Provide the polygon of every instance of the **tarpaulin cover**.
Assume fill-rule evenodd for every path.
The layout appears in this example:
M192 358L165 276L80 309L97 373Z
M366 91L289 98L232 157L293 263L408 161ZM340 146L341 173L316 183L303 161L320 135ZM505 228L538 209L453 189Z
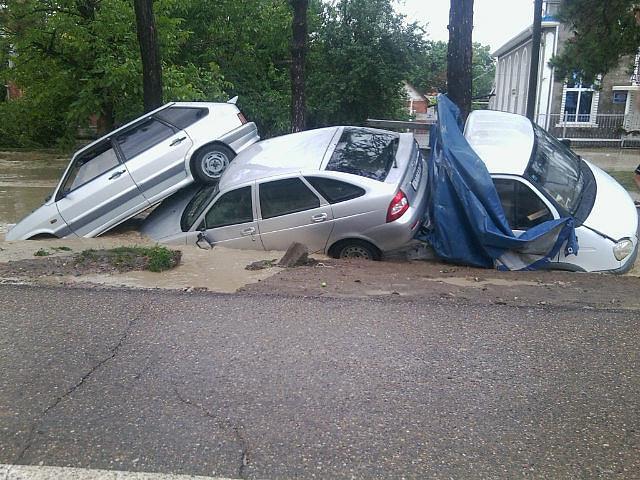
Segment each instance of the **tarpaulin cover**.
M438 99L438 122L432 129L430 136L431 155L428 164L428 201L424 227L417 237L431 244L438 256L447 261L481 267L516 270L541 268L558 254L564 244L566 254L577 254L578 248L573 218L563 218L544 222L516 236L509 225L492 179L484 163L471 147L464 136L458 107L443 94Z

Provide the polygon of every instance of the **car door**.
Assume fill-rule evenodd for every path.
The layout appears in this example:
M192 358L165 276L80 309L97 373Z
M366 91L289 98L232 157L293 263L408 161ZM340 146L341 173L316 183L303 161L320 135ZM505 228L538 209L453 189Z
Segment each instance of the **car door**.
M95 236L146 207L148 203L140 191L118 156L110 140L106 139L91 148L79 154L74 158L56 195L56 205L61 217L78 236Z
M266 250L286 250L292 242L298 242L306 245L310 252L324 251L334 224L331 206L315 194L300 177L261 182L258 186L260 213L258 225L263 245Z
M192 145L192 141L185 132L155 118L150 117L144 119L131 127L121 132L115 137L115 141L125 161L126 166L133 179L146 199L153 204L166 197L178 188L178 184L187 178L187 173L185 167L185 157Z
M544 222L559 217L556 210L551 207L532 187L518 179L503 177L505 178L494 178L493 181L501 201L506 218L512 230L517 236L529 229ZM528 252L531 253L545 254L548 252ZM551 260L557 261L557 257Z
M231 248L242 249L262 250L263 248L259 235L255 212L253 204L252 186L246 186L229 191L218 196L207 211L198 227L197 232L189 232L189 236L196 235L200 232L204 231L209 242L213 244ZM188 238L187 242L191 243Z

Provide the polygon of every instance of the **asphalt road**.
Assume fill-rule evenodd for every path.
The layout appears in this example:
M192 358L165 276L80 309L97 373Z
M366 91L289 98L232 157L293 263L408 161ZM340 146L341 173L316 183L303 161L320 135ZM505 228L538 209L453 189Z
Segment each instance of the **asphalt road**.
M638 478L640 474L640 433L639 312L493 306L462 306L395 299L343 299L38 288L0 285L0 463L61 466L249 478L604 478Z

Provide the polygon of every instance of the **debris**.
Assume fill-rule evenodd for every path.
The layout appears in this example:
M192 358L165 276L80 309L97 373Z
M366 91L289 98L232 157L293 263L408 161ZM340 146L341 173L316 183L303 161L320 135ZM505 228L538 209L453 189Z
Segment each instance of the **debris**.
M297 242L293 242L289 247L284 255L279 262L277 266L288 268L307 265L309 260L308 257L308 248L303 244Z
M274 267L277 260L278 259L274 259L270 260L262 260L250 263L245 268L245 270L253 271L265 269Z
M328 285L327 284L326 282L321 282L320 286L324 288Z

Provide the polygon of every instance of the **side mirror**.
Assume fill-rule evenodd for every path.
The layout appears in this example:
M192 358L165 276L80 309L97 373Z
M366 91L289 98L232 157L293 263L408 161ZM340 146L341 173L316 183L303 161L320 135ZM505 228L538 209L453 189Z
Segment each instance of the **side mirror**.
M561 143L569 148L571 148L572 143L571 139L565 138L560 140Z

